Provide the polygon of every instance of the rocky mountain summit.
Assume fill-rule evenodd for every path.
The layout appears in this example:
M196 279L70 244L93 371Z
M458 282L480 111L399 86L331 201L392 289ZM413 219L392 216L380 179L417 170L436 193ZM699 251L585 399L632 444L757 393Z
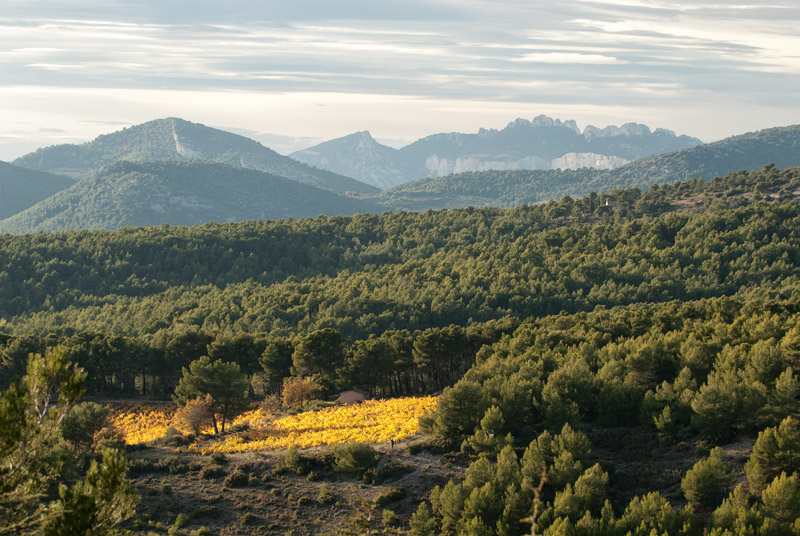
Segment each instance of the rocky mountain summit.
M642 124L634 123L600 128L590 125L581 132L574 120L562 120L540 115L530 120L518 118L502 129L482 129L473 134L452 132L430 135L398 150L381 144L365 131L326 142L289 155L298 161L352 177L380 188L386 188L426 177L435 177L470 171L537 169L577 169L587 167L598 169L613 169L637 159L699 145L702 141L688 136L677 136L674 132L661 128L653 130Z

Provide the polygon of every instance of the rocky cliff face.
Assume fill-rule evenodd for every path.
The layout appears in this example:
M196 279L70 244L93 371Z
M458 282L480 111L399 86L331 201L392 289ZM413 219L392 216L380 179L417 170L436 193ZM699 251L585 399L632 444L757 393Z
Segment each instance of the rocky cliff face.
M653 131L645 125L634 123L600 128L589 125L581 132L574 120L563 121L540 115L530 120L517 118L502 129L480 129L476 134L444 133L428 136L398 150L380 144L365 131L326 142L291 155L295 160L352 177L383 189L426 177L434 177L469 171L541 169L577 169L587 167L599 169L613 169L636 159L698 145L700 140L686 136L678 136L664 128Z
M617 168L628 163L627 159L615 156L592 153L567 153L561 157L552 160L549 169L557 169L572 170L584 168L592 168L602 170L608 170Z

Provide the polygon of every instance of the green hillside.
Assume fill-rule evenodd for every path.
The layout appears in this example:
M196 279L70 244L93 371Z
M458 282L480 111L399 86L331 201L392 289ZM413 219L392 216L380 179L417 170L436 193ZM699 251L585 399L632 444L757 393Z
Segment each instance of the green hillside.
M7 218L30 207L52 195L71 186L75 182L67 177L42 172L6 163L0 161L0 220Z
M343 194L349 192L366 193L378 193L378 189L350 178L327 171L317 169L285 157L249 138L176 118L165 118L137 125L109 134L99 136L94 140L80 145L66 144L43 148L15 160L15 164L33 169L69 175L77 178L86 177L101 168L121 160L150 162L164 160L204 160L263 171Z
M767 129L735 136L718 141L651 157L635 161L609 172L609 178L613 187L646 187L656 183L671 182L698 177L712 178L741 170L756 170L769 163L773 163L780 168L800 165L800 124ZM598 184L605 184L604 180L598 177Z
M800 165L800 125L768 129L733 137L716 142L638 160L616 169L607 171L589 169L573 170L530 170L471 172L419 180L381 192L377 198L389 207L410 210L419 210L473 206L509 207L561 198L567 195L574 197L585 196L592 192L609 192L615 189L632 188L647 188L654 184L667 183L699 177L712 178L743 170L758 170L770 162L781 168Z
M184 227L128 228L116 231L2 237L2 265L8 278L0 290L6 320L16 329L40 331L91 330L130 334L152 333L175 323L243 332L283 332L335 327L354 337L391 329L463 324L514 315L521 318L637 302L731 295L757 280L770 288L796 271L793 260L781 261L781 253L795 248L792 222L799 207L792 200L798 184L798 167L782 172L773 167L757 173L735 175L707 182L692 181L641 192L636 190L510 209L485 208L421 213L406 213ZM781 243L772 243L772 234L749 239L750 227L781 225ZM763 248L777 248L766 263L789 263L776 272L761 266L754 256ZM782 204L752 203L770 196L786 201ZM726 230L709 234L716 225Z
M121 161L109 166L22 212L0 222L0 231L15 234L76 229L115 229L120 227L168 224L175 225L193 225L214 221L223 222L348 214L379 211L379 207L367 201L356 200L278 176L249 169L202 162L180 162L170 161L146 163Z
M248 400L268 422L232 426L219 435L169 429L163 438L128 447L131 480L142 498L136 518L123 526L136 532L271 534L373 534L420 536L498 535L595 536L794 536L800 526L800 364L800 168L765 167L760 171L554 201L508 209L482 208L185 226L127 227L114 231L80 231L0 237L0 388L23 375L28 356L54 346L86 370L87 392L106 399L167 397L192 385L226 395L229 385L210 375L225 370L241 406ZM338 391L356 387L378 397L437 393L437 408L420 419L421 434L397 441L264 450L263 439L280 436L273 419L306 408L328 407ZM100 410L85 405L60 452L83 464L114 434L80 430L87 446L79 453L72 432ZM318 390L302 403L279 402L290 386L311 382ZM204 447L213 444L237 449L212 454ZM188 171L197 164L155 164Z
M494 206L492 207L509 208L525 204L532 204L553 199L559 199L565 195L576 196L586 195L593 191L605 191L592 188L598 176L602 176L605 172L592 169L574 170L529 170L468 172L433 178L428 178L405 184L383 191L376 198L386 205L396 209L418 211L430 209Z

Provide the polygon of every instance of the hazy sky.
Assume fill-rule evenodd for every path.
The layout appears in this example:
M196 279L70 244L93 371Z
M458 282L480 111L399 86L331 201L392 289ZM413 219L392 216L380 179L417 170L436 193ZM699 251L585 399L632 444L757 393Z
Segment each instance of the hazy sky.
M800 123L800 0L736 2L618 0L526 1L427 0L205 1L195 0L0 0L0 159L9 160L42 145L89 140L99 134L160 117L174 116L250 135L282 153L360 130L370 130L376 138L398 145L435 132L501 128L517 117L531 118L541 113L557 118L578 120L579 127L640 122L711 140L766 127Z

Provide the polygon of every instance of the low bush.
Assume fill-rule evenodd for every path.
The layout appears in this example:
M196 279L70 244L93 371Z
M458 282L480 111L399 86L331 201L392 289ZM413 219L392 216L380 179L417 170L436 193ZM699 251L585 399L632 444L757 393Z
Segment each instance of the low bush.
M405 498L406 494L405 488L399 486L395 486L386 489L379 493L374 502L375 507L379 508L391 503Z
M208 466L203 468L200 475L203 479L212 479L220 477L225 475L225 471L221 467L217 466Z
M308 460L302 456L296 446L292 445L287 451L282 465L285 469L298 474L304 474L308 469Z
M199 469L200 465L189 464L178 456L169 456L171 457L163 458L154 464L154 470L162 472L167 472L171 474L181 474L189 472L195 469Z
M356 475L363 475L368 470L372 468L378 463L380 456L370 444L351 441L334 447L334 470L338 472Z
M220 452L213 452L210 456L210 460L213 464L218 465L224 465L228 463L228 458L224 453Z
M224 479L223 483L225 487L231 488L244 487L249 485L250 475L238 468L235 470Z
M320 488L317 500L321 504L330 504L334 502L335 498L334 494L331 491L329 487L326 483L323 483Z

